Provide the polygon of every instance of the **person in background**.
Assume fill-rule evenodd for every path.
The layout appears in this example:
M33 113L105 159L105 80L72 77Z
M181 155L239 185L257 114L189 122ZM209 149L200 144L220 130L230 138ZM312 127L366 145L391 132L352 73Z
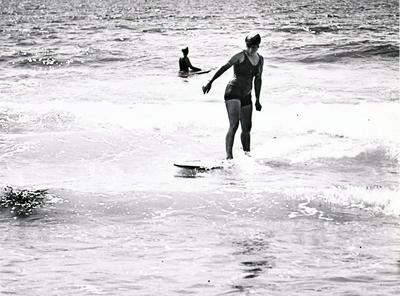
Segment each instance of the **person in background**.
M246 45L246 49L236 54L224 65L219 69L208 83L202 88L204 94L208 93L212 87L212 83L233 65L234 75L227 85L224 96L227 111L229 120L229 128L226 137L226 155L227 159L232 159L233 155L232 151L235 134L238 128L240 122L242 131L241 134L241 139L243 150L248 153L250 150L250 133L252 126L252 104L251 95L253 82L254 80L255 98L256 96L255 107L257 111L261 111L260 94L262 82L263 62L263 57L257 53L259 46L261 42L261 38L259 34L249 34L245 39Z
M193 71L201 71L201 69L193 66L190 61L188 56L189 50L187 46L186 48L182 49L183 57L182 56L179 60L179 65L180 71L187 72L189 72L189 68Z

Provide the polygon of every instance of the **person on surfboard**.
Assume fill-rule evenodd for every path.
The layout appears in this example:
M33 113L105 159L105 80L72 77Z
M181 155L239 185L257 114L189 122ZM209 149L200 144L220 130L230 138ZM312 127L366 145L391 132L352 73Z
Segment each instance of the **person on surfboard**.
M188 56L189 50L187 46L186 48L182 49L183 57L180 57L179 61L179 65L180 71L185 72L189 72L189 68L193 71L197 72L200 71L201 71L201 69L193 66L190 61Z
M254 80L255 98L256 96L255 107L257 111L261 111L260 94L262 82L263 62L263 57L257 53L257 51L261 42L261 38L259 34L249 34L245 39L246 45L246 49L236 54L224 65L218 70L212 78L202 89L204 94L209 92L213 82L233 65L234 75L227 85L224 96L227 111L229 120L229 128L226 137L226 149L227 159L233 159L232 151L235 134L238 128L240 122L242 131L241 134L241 140L243 149L246 153L250 151L250 133L252 125L252 103L251 96L253 80Z

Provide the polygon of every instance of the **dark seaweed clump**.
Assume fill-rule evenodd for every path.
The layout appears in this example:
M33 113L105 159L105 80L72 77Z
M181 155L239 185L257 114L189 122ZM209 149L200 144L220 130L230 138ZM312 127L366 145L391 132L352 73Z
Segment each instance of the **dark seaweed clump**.
M47 190L38 190L16 189L9 186L4 188L3 193L0 193L0 209L8 209L15 215L19 217L26 217L30 215L38 208L44 204L44 200L48 193Z

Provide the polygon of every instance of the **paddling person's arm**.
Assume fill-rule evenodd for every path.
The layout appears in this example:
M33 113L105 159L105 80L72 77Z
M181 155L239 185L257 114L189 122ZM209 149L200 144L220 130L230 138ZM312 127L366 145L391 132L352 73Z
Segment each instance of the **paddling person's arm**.
M241 56L242 56L242 53L237 53L239 54L234 55L231 59L216 72L213 77L206 85L202 87L203 91L204 94L208 93L210 90L213 82L219 77L233 65L239 61Z
M262 56L260 56L261 62L260 68L257 74L254 79L254 84L255 94L256 98L255 107L257 111L261 111L262 107L259 100L260 96L261 88L262 84L262 80L263 64L264 61Z
M201 69L193 66L190 61L188 57L187 59L187 63L190 69L192 69L194 71L201 71Z

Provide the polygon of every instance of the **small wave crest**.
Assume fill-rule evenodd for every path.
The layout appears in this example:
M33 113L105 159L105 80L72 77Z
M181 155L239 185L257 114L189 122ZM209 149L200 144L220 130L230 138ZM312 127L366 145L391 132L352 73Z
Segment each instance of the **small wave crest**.
M304 163L308 168L318 168L325 167L331 170L343 171L360 170L369 168L390 174L399 175L399 162L398 155L395 151L381 145L380 147L368 149L359 153L353 157L345 156L338 158L326 157L322 157L309 160Z
M399 154L392 151L387 148L383 147L377 147L379 148L364 151L360 153L354 158L357 162L362 163L364 163L372 165L390 165L396 167L398 167L399 163Z
M275 31L279 32L292 33L294 34L304 32L308 32L314 34L318 34L326 32L334 32L339 31L339 27L335 25L306 25L300 24L298 25L286 25L275 29Z
M33 131L52 131L63 130L71 127L71 126L75 120L75 118L71 113L63 111L50 110L38 113L34 112L20 112L15 110L7 109L0 109L0 132L9 134L14 133L23 133Z
M323 204L332 206L336 205L343 208L354 209L359 209L376 214L392 215L395 216L400 215L400 201L398 198L399 193L398 189L391 189L375 187L345 186L333 186L333 187L317 190L305 189L302 191L298 189L294 192L284 192L297 200L304 200L308 201L299 205L299 213L293 214L292 212L292 217L296 217L300 213L302 216L319 215L322 219L337 220L336 216L341 212L335 210L319 209ZM339 219L343 219L342 215Z
M340 156L329 155L331 151L327 150L312 151L314 153L305 152L304 159L299 162L299 158L304 158L298 153L294 153L292 161L288 160L282 160L260 159L257 163L277 169L293 170L321 171L341 174L345 173L352 174L360 174L363 172L373 172L374 174L361 180L372 182L376 181L383 184L389 185L390 184L394 186L399 184L398 175L400 174L399 157L399 151L394 147L379 146L374 148L368 148L363 151L356 152L353 156L346 155ZM344 147L339 148L344 150ZM318 152L321 155L317 156Z
M361 42L359 43L352 43L336 46L329 50L315 54L311 54L298 60L301 62L306 63L314 63L319 62L328 63L335 62L342 59L373 58L371 57L392 58L399 58L399 46L391 43L385 44L372 44L368 42Z
M85 57L78 57L76 58L72 57L68 59L61 59L50 57L29 57L16 61L12 61L11 63L14 67L19 68L54 68L70 66L81 66L79 65L94 66L101 65L110 63L127 61L124 57L109 56L107 57L95 57L91 58Z
M33 49L19 50L11 54L0 55L0 62L3 62L15 68L54 68L70 66L77 66L84 65L89 66L94 65L94 66L117 62L126 61L126 56L123 52L112 50L103 50L89 47L91 48L83 48L81 52L73 54L66 54L61 52L57 53L37 52ZM117 42L124 42L130 39L129 38L119 37L114 40Z
M47 67L58 67L65 66L73 64L77 64L75 63L77 62L72 59L65 59L67 60L58 59L51 57L27 57L29 58L25 58L18 61L13 61L12 64L15 67Z
M302 161L278 160L265 159L257 162L262 166L266 166L274 170L276 175L285 174L285 182L291 183L290 179L294 180L300 176L304 179L300 186L294 186L285 193L297 200L308 199L337 204L342 207L349 208L371 209L380 213L400 215L400 201L398 197L400 168L399 163L399 154L394 147L379 146L374 148L368 148L355 153L351 156L334 157L330 156L310 158Z

